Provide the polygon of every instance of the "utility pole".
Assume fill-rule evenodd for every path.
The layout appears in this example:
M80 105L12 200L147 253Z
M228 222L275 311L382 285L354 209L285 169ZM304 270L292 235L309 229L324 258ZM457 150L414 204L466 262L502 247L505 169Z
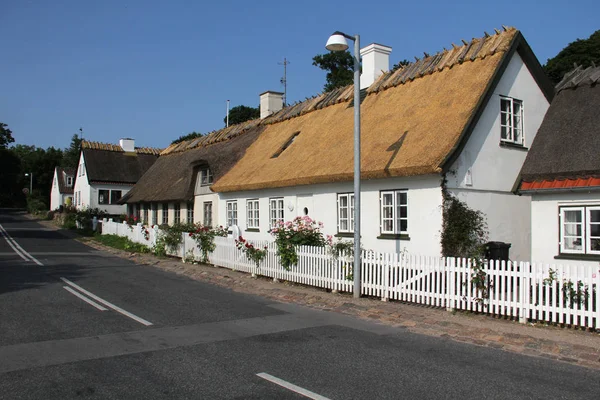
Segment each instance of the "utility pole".
M279 65L283 65L284 67L284 74L280 81L284 88L283 103L283 107L287 107L287 65L291 63L284 57L284 59L283 63L278 63Z
M229 127L229 114L230 100L227 100L226 103L226 127Z

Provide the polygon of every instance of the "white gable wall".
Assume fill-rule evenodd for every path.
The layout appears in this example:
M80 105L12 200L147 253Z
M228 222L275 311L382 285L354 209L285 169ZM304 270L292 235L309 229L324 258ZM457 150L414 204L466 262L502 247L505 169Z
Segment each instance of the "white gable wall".
M370 180L362 182L361 209L361 226L362 246L366 249L384 252L395 252L406 251L413 254L436 256L441 255L440 230L442 222L440 177L436 175L427 176ZM308 208L310 218L324 223L323 234L337 235L337 193L353 193L353 182L346 182L292 187L220 194L218 204L219 213L216 225L227 226L227 212L226 201L237 200L238 226L243 236L250 240L274 240L269 233L269 198L284 198L284 220L289 221L295 217L304 215L303 208ZM408 189L408 230L409 240L391 239L377 239L381 235L380 226L380 190ZM259 199L259 232L247 232L247 212L246 203L247 199Z
M75 174L75 181L73 203L76 208L79 209L90 207L90 186L85 168L85 164L84 155L81 151L79 162Z
M50 206L50 210L55 210L59 208L59 206L63 204L62 197L60 192L58 180L57 170L55 167L54 174L52 184L51 193Z
M572 259L564 258L556 258L559 254L559 231L560 227L559 218L559 206L577 206L581 205L590 206L600 206L600 192L582 192L571 192L548 194L532 194L531 211L532 243L531 254L533 262L539 262L555 264L588 265L597 268L600 264L597 260L589 261L575 259L576 255Z
M520 56L515 52L463 150L447 175L449 190L470 206L486 214L490 240L511 243L510 256L511 260L529 260L531 255L530 250L530 200L528 196L517 196L512 194L512 190L531 144L549 106L548 102ZM507 96L523 101L524 148L500 146L500 96Z

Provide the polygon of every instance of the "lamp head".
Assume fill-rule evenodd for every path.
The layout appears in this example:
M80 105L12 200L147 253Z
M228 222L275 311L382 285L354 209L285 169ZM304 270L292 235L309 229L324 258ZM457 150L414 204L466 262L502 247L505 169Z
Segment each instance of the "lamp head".
M328 40L326 45L326 49L330 51L346 51L349 47L345 35L341 32L337 31L332 34Z

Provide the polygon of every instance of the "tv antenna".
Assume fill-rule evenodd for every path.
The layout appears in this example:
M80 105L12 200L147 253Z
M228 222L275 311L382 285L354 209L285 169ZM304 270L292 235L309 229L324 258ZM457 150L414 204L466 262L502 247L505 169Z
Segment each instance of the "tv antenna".
M83 129L81 126L79 129L80 134L80 138L82 141L83 137Z
M283 65L284 67L284 74L282 78L280 79L280 83L284 86L283 105L285 108L287 105L287 67L290 63L284 56L284 60L283 63L278 63L279 65Z

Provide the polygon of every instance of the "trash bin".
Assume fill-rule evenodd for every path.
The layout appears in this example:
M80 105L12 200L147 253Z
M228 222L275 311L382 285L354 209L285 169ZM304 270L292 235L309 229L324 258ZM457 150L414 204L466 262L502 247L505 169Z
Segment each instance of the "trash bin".
M485 258L489 260L498 260L509 261L509 250L512 244L508 243L501 242L495 241L491 241L493 242L488 242L485 246Z

